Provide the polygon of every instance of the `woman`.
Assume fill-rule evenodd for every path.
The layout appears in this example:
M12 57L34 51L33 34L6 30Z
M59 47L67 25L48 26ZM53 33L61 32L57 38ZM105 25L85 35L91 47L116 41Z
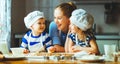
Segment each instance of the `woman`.
M76 6L71 2L67 3L63 3L57 6L54 11L54 21L50 23L49 29L49 33L52 39L53 44L55 48L55 51L58 52L64 52L65 50L64 51L64 46L66 38L69 28L70 20L69 19L71 15L72 11L76 9Z

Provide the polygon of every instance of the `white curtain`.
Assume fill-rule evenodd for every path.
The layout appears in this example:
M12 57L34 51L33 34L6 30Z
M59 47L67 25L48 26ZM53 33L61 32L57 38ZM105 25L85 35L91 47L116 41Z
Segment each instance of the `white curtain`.
M10 46L10 42L11 38L10 40L11 34L11 0L0 0L0 40L4 40L7 41L8 45L9 48Z

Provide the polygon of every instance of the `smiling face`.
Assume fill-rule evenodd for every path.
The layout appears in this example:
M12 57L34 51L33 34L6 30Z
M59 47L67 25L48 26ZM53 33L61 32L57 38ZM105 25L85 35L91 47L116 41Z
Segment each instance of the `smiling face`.
M60 30L66 33L68 30L69 26L69 22L70 22L68 17L64 15L60 8L56 8L54 12L54 21L56 22L58 29L59 30Z
M45 23L45 19L43 18L41 18L37 20L31 27L31 28L33 32L33 33L38 34L42 33L45 29L46 28Z

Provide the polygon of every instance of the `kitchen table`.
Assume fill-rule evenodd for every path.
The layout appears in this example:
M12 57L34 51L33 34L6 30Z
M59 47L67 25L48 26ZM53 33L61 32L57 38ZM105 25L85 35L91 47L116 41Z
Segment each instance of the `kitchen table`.
M71 60L66 60L62 61L64 60L58 61L47 60L45 61L41 61L38 59L30 59L32 60L25 59L21 60L23 59L19 60L4 60L0 62L0 64L120 64L120 62L109 61L108 63L108 61L98 62L93 63L91 62L82 62L79 60L73 60L75 61Z
M25 56L16 56L18 57L10 56L6 56L2 59L0 59L0 64L120 64L120 61L115 61L117 62L113 61L105 61L104 59L94 60L80 60L82 59L78 57L78 58L74 55L76 54L70 53L48 53L44 52L42 53L33 53L25 54ZM83 57L87 58L91 58L91 57L91 55L86 57L86 55ZM98 56L100 59L102 56ZM92 56L93 57L97 57L97 56ZM79 56L78 54L77 56Z

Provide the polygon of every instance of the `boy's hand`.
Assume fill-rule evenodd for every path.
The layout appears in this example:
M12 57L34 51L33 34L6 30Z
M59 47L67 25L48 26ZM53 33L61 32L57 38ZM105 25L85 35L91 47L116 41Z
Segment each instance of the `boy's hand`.
M55 47L53 46L52 46L47 49L48 51L48 53L52 53L56 51Z
M27 54L28 52L29 54L29 50L28 49L24 49L23 53Z

